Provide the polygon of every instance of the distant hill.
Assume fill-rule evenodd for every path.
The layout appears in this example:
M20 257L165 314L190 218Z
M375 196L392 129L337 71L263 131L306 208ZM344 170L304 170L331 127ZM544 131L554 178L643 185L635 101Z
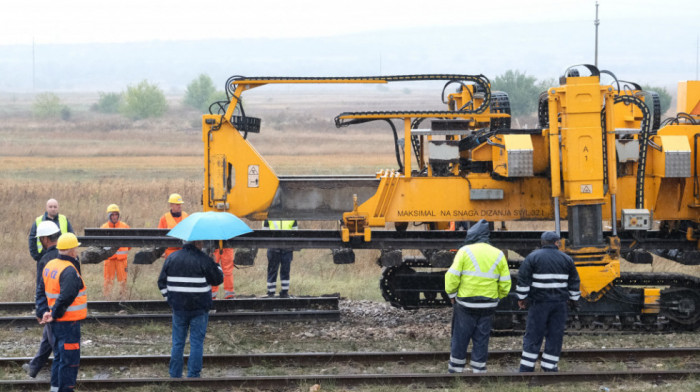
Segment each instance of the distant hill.
M190 41L163 41L111 44L38 45L34 48L34 83L32 77L32 45L0 46L0 91L18 92L35 91L120 91L128 85L146 79L157 84L167 92L182 91L189 82L201 73L209 74L220 87L233 74L251 76L327 76L423 73L451 73L484 74L491 79L509 69L517 69L541 79L556 79L570 64L593 63L594 33L592 22L566 23L553 23L544 24L478 25L392 30L332 37L281 39L257 39ZM601 68L610 69L622 79L675 88L676 82L695 77L695 50L686 50L695 44L695 37L688 38L681 29L675 29L671 22L658 22L653 30L641 28L631 20L629 26L624 23L601 25L600 60ZM664 31L663 36L652 31Z

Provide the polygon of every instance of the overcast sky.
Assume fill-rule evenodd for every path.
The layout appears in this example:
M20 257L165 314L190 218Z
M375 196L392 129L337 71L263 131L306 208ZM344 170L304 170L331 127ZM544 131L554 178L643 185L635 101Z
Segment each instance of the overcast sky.
M494 25L508 23L563 21L590 21L592 32L595 13L595 0L499 0L485 1L463 0L418 1L414 0L391 1L377 0L263 0L201 1L153 0L122 0L111 2L91 0L8 0L0 4L0 45L15 44L31 44L33 39L38 44L69 43L128 42L160 40L193 40L217 38L248 38L315 37L334 36L352 33L414 27ZM600 0L601 30L607 25L635 21L635 27L642 29L653 29L655 20L678 20L678 28L688 28L689 40L695 41L700 21L700 6L696 0L660 1L638 0Z
M0 0L0 91L47 90L113 90L146 79L168 89L180 89L200 73L206 73L222 84L230 74L260 75L317 76L435 73L483 73L492 78L510 69L521 70L540 79L555 79L570 65L595 62L595 0L406 0L396 1L374 0L233 0L225 1L121 0L110 2L95 0ZM676 89L678 81L698 78L698 37L700 33L700 0L600 0L599 68L613 71L622 79Z

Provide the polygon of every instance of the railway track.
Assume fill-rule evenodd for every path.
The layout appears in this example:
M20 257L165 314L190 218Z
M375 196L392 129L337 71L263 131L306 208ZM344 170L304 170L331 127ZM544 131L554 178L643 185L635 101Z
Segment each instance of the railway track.
M273 376L234 376L195 379L137 378L84 379L78 381L78 389L111 389L138 388L159 385L172 389L182 387L199 389L240 388L281 389L296 385L330 384L339 387L382 385L422 385L434 387L450 387L458 380L465 383L495 382L524 383L535 385L578 382L619 382L623 380L661 382L676 380L692 380L698 377L700 369L669 370L599 371L521 374L514 372L497 372L481 374L393 373L371 374L312 374ZM403 364L423 361L446 362L449 357L449 352L356 352L352 353L286 353L227 355L204 355L204 367L222 366L239 368L258 366L325 366L343 363L366 364L389 362ZM652 358L698 359L700 347L689 348L648 349L567 350L561 353L563 360L581 362L595 362L612 360L636 361ZM169 355L155 356L81 357L81 367L158 366L167 366ZM49 386L47 380L0 380L0 389L44 390ZM515 350L490 351L490 361L508 360L516 362L521 353ZM5 374L11 373L10 368L16 368L30 358L17 357L13 358L0 358L0 368L5 369Z
M325 365L333 363L345 363L368 364L387 362L406 363L425 361L448 361L450 353L446 351L430 351L428 352L368 352L272 353L248 354L212 354L204 355L203 360L204 366L222 366L247 367L263 365L289 365L300 366ZM608 361L612 360L635 361L651 358L659 358L700 357L700 347L686 347L688 348L618 349L594 350L578 349L566 350L561 353L561 358L568 361ZM150 355L144 356L128 355L126 356L81 356L81 367L92 366L132 366L137 365L144 366L168 364L170 355ZM517 361L521 354L521 350L491 350L489 354L489 360L496 361L507 359ZM0 367L11 367L32 360L28 357L0 357Z
M254 310L258 311L267 310L294 309L338 309L339 294L316 297L272 298L238 298L227 300L213 300L213 309L220 312L247 310ZM137 301L89 301L88 305L91 312L117 312L121 311L134 312L169 312L170 308L165 300L141 300ZM0 313L12 313L33 312L35 304L31 302L0 302Z
M213 311L210 315L210 320L240 322L263 321L308 321L312 320L327 321L336 321L340 320L339 301L339 295L332 296L289 298L242 298L230 300L214 300ZM171 318L170 309L166 301L126 301L122 302L100 301L93 301L88 303L89 314L84 322L91 323L137 324L150 321L161 322L169 322ZM30 302L0 303L0 313L6 314L0 318L0 326L36 326L37 322L34 314L34 304Z
M190 379L148 378L78 380L76 389L97 390L107 390L156 386L166 387L170 390L177 388L191 388L211 390L221 388L228 390L239 388L254 388L278 390L287 389L295 385L314 384L328 384L336 387L404 385L424 385L432 387L445 387L454 386L455 381L460 380L466 384L505 382L535 385L580 382L619 382L625 380L663 382L673 380L682 380L697 377L699 370L679 370L677 371L626 371L547 373L489 373L437 374L433 373L409 374L314 375L256 376L223 377ZM49 381L23 380L0 381L0 388L19 389L24 391L35 390L46 390L49 386Z

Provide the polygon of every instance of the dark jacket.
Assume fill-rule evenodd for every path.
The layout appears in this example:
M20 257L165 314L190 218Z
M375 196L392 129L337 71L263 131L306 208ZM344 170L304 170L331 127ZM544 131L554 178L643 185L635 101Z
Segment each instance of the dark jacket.
M520 266L516 291L520 301L528 298L536 302L542 301L549 302L557 301L578 300L580 296L580 279L573 260L566 254L562 252L554 245L544 245L541 249L535 250L528 255Z
M53 259L58 258L59 254L57 250L55 244L44 251L41 258L37 264L36 276L35 297L35 301L39 298L40 294L40 285L41 287L41 294L44 294L43 280L42 276L43 270L47 263ZM43 305L46 306L46 299L44 295L44 301ZM39 307L38 302L36 307L38 313ZM47 306L45 309L48 310ZM41 314L43 315L43 311Z
M28 245L30 254L33 259L38 262L42 258L43 252L39 253L36 242L37 241L36 234L37 229L36 220L32 224L28 238ZM42 221L50 221L55 222L56 226L60 228L59 217L59 213L53 219L49 218L47 213L45 212L43 216ZM67 228L68 232L75 233L69 220L66 217Z
M212 307L211 286L217 286L223 283L223 273L221 267L203 252L191 244L185 244L182 249L175 252L168 256L164 263L157 283L161 292L174 311L193 311L197 310L208 311Z
M50 261L56 258L69 261L71 262L74 268L65 268L59 277L60 293L51 311L54 320L61 318L65 314L66 310L73 302L83 287L83 282L81 278L78 274L80 272L80 268L78 260L65 255L58 255L57 257L46 259L44 266ZM36 313L37 317L41 318L45 312L49 310L43 278L38 283L36 294Z

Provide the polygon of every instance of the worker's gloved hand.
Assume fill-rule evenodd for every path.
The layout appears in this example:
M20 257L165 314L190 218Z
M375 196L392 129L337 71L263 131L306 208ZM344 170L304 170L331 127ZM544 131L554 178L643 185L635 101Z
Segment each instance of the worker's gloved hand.
M568 300L568 306L570 311L574 313L578 313L580 310L580 306L578 301L570 300Z

